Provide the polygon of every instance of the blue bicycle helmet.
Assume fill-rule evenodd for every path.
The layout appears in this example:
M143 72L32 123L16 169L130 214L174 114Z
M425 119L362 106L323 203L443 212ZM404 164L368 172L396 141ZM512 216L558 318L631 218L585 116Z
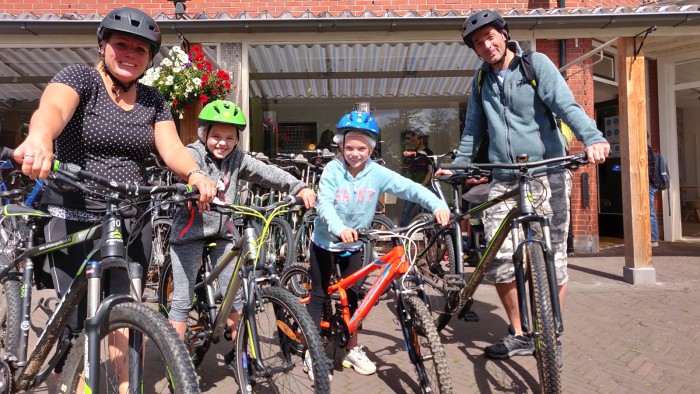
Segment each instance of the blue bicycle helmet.
M343 134L350 131L363 131L369 134L375 138L379 137L379 128L376 122L369 113L357 111L352 111L341 118L337 125L338 132Z
M368 142L374 150L379 134L379 128L376 122L369 113L360 111L352 111L352 112L343 116L337 124L337 133L332 140L337 144L344 143L345 135L350 132L361 132L367 136L368 136Z

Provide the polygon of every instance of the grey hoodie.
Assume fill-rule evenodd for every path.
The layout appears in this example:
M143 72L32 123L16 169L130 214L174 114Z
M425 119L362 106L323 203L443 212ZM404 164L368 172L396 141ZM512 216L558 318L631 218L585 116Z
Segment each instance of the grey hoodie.
M200 167L212 181L224 185L224 191L219 191L218 198L227 203L233 203L238 193L237 186L239 180L244 180L254 184L286 192L294 195L307 186L290 174L276 167L264 163L251 157L237 147L225 158L220 161L214 158L207 150L204 143L200 140L188 145L187 149ZM232 226L225 215L211 211L200 213L195 205L191 209L181 206L175 211L170 241L174 244L183 244L189 241L210 238L226 237L233 232Z

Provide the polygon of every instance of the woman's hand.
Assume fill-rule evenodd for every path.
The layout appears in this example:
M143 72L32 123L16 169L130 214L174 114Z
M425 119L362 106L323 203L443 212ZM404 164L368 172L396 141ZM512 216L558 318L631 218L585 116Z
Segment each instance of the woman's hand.
M188 181L190 185L196 186L199 192L199 199L197 203L200 212L208 211L210 208L208 203L212 201L216 194L216 186L208 177L201 173L195 172L190 175Z
M441 226L446 226L450 224L450 211L448 210L437 210L433 213L438 224L443 225Z
M53 141L49 138L44 138L39 134L30 134L25 141L16 148L14 152L14 160L22 165L21 169L23 173L33 179L46 179L52 167L54 158L53 149Z
M309 188L302 188L295 196L300 198L304 201L304 205L306 209L312 209L316 200L316 194Z
M358 234L357 231L351 228L347 228L341 232L339 236L339 237L344 243L348 244L352 243L357 242L358 238Z

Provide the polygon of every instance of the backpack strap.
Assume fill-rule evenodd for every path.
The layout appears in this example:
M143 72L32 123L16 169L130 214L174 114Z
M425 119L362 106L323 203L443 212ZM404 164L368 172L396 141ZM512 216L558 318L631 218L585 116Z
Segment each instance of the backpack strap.
M530 50L525 50L522 54L520 62L520 66L523 74L525 78L535 91L537 94L537 80L533 65L532 64L532 56L533 52ZM550 120L550 124L552 128L558 128L556 118L550 108L542 101L547 113Z

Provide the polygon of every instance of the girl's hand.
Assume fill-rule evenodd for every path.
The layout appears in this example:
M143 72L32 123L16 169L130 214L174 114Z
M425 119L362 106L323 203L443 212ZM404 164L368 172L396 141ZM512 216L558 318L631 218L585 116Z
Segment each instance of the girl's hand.
M446 226L450 224L450 211L448 210L437 210L433 213L438 224L443 225L441 226Z
M358 234L355 229L349 228L347 228L341 232L339 237L344 243L348 244L352 243L357 242L358 238Z
M311 189L307 188L302 188L295 196L300 198L304 201L304 205L306 209L312 209L316 200L316 195Z

